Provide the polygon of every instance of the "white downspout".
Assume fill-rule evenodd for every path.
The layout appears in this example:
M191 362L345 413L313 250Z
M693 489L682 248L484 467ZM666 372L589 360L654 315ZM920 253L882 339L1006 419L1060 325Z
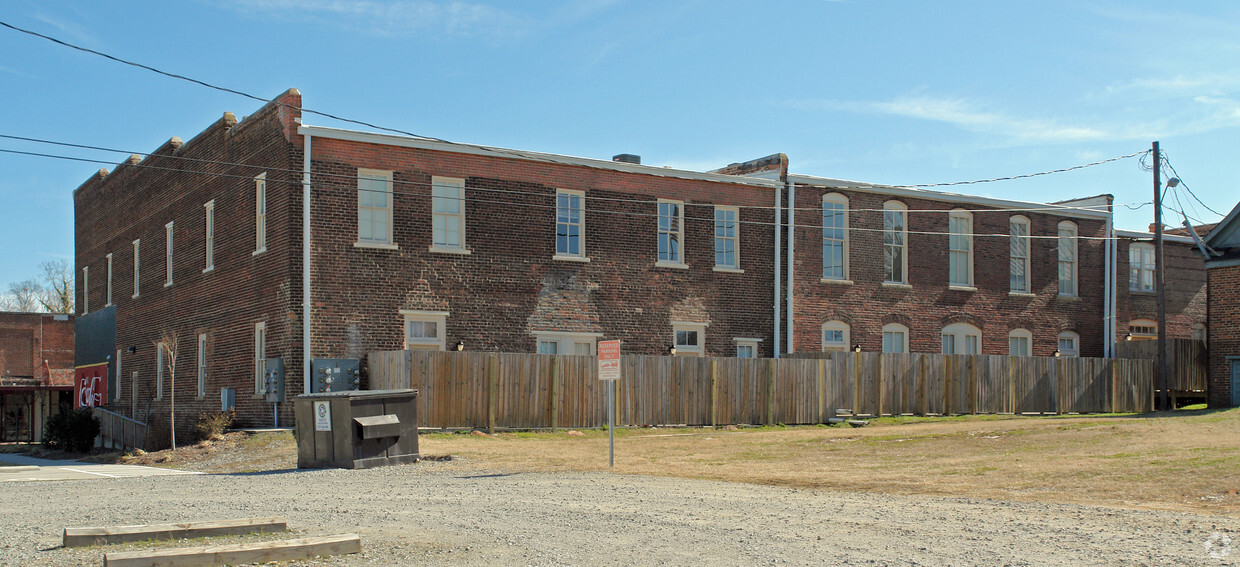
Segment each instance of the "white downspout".
M310 339L311 296L310 287L311 283L310 270L310 246L311 208L310 204L311 192L311 155L312 136L305 133L304 144L303 187L303 239L302 246L303 290L302 299L303 323L302 327L303 339L303 395L311 392L311 377L310 358L311 354Z
M1115 281L1112 270L1114 259L1111 236L1112 228L1112 220L1109 214L1105 223L1104 233L1109 239L1105 241L1104 266L1104 311L1103 315L1104 331L1103 338L1104 358L1111 358L1114 341L1114 333L1112 327L1114 323L1113 312L1115 294Z
M774 192L775 196L775 233L773 250L774 256L774 298L773 313L774 317L773 348L773 358L780 358L781 320L780 316L781 306L781 248L782 226L782 203L783 187L777 187Z
M795 184L790 181L786 181L788 192L788 235L787 254L788 258L787 269L787 303L786 350L789 354L794 352L794 273L795 213L796 209L795 196Z

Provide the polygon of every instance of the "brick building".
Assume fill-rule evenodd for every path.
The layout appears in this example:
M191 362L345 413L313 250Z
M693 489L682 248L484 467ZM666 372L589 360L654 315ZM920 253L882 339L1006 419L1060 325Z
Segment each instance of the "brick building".
M1208 307L1208 352L1209 356L1208 383L1208 406L1221 408L1240 406L1240 203L1204 238L1210 257L1206 260Z
M45 421L63 406L72 407L74 363L74 324L70 315L39 313L18 313L0 312L0 441L36 442L42 440Z
M177 414L219 409L222 400L235 403L241 425L271 424L272 406L265 399L265 358L281 358L289 395L313 388L303 359L363 359L368 351L417 348L572 354L593 352L599 339L621 339L628 353L730 356L775 356L792 351L840 348L960 352L1107 355L1116 336L1117 304L1131 310L1127 294L1112 294L1124 266L1111 232L1110 197L1051 206L792 175L782 154L705 173L642 165L630 154L599 160L302 125L299 93L292 89L240 122L229 113L187 143L174 138L143 159L137 156L88 180L75 191L79 308L115 309L114 356L113 408L132 415L149 406L157 417L172 397L170 371L153 345L169 332L178 337ZM278 423L291 424L291 407L281 405Z

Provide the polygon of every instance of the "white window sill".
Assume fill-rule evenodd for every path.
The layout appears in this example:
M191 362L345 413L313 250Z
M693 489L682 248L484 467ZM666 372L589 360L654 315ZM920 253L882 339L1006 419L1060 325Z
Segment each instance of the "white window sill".
M713 271L723 273L730 273L743 274L744 270L739 268L720 266L716 266L712 268Z
M907 283L893 282L884 282L880 285L887 288L904 289L912 289L912 285Z
M382 249L387 250L395 250L399 249L398 245L390 243L370 242L358 241L353 243L354 248Z
M1036 294L1031 293L1027 292L1016 292L1012 291L1014 292L1009 292L1009 296L1013 297L1030 298L1036 297Z
M669 268L680 269L688 269L689 265L679 262L675 262L663 260L660 260L655 262L655 267Z
M203 274L207 274L213 272L215 269L214 265L206 268L202 271Z
M174 284L171 282L166 282L164 285L165 288L171 287Z
M1081 301L1081 298L1079 296L1061 295L1057 295L1057 299L1062 301L1077 302Z
M949 290L955 291L974 292L978 290L975 286L949 285Z
M473 254L471 250L461 247L455 247L437 246L433 245L428 248L428 252L437 253L465 255Z
M820 281L821 283L843 285L854 285L854 282L851 280L842 279L822 278Z
M587 263L591 261L590 257L580 256L563 255L557 254L552 257L552 260L561 261L567 261Z
M104 307L106 308L109 307L110 307L114 304L111 302L107 302Z
M139 294L135 294L131 296L131 299L137 299L141 296Z
M267 251L267 247L265 247L252 251L252 256L256 256Z
M206 395L199 394L193 399L196 401L202 401L206 399L205 396Z
M1129 292L1132 295L1156 296L1156 290L1134 290L1130 289Z

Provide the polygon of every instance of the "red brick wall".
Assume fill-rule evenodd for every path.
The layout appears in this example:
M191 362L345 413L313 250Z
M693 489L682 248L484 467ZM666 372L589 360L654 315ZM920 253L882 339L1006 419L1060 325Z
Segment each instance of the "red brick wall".
M1203 258L1191 244L1164 242L1165 265L1164 272L1166 302L1167 334L1168 338L1191 338L1194 324L1206 322L1206 272ZM1133 240L1120 238L1118 242L1116 340L1123 340L1128 331L1129 322L1138 319L1157 320L1157 307L1156 294L1152 292L1131 291L1129 287L1129 248Z
M1009 295L1009 238L974 236L974 291L951 290L948 285L948 235L919 233L948 233L948 212L957 208L976 210L985 207L864 192L803 187L797 189L796 275L795 346L798 351L821 351L821 325L836 318L850 324L851 342L870 352L882 350L882 325L894 322L910 327L909 351L941 353L943 326L962 321L982 330L982 354L1008 354L1008 332L1021 327L1033 332L1033 355L1048 356L1057 348L1057 337L1062 330L1079 333L1081 356L1102 356L1104 247L1101 240L1078 239L1078 298L1058 298L1057 245L1056 239L1031 239L1031 296ZM850 255L849 274L852 284L822 283L822 196L831 191L849 198ZM908 206L908 288L883 285L882 207L890 199ZM1077 224L1079 237L1103 237L1105 229L1103 220L1065 217L1025 211L972 212L974 235L1009 233L1009 217L1020 214L1030 220L1032 236L1057 236L1059 222L1067 219ZM916 211L941 210L932 214Z
M533 352L537 343L532 331L584 331L623 341L626 353L664 354L672 342L671 321L707 321L705 352L722 356L735 355L734 337L764 338L759 352L770 357L771 339L763 334L772 327L772 210L742 208L741 221L768 224L744 224L740 230L740 273L714 272L713 212L713 204L770 207L773 189L707 181L677 179L569 165L314 138L314 178L313 357L355 357L372 350L399 349L403 343L402 309L448 311L446 342L464 341L469 350ZM399 250L357 249L357 167L394 170L394 238ZM433 175L466 179L466 255L427 252L431 242L429 183ZM585 191L585 243L589 263L554 260L555 189ZM657 268L657 198L680 199L686 201L684 257L689 269Z
M179 432L186 429L200 412L220 410L220 388L237 387L238 424L271 424L271 405L253 396L253 327L256 322L266 322L268 329L268 356L296 356L299 326L296 322L301 283L291 268L299 264L300 164L291 161L292 145L284 135L289 110L270 104L241 122L227 115L184 144L166 143L140 163L124 163L104 177L94 176L75 191L76 269L90 265L90 289L83 290L78 279L77 302L82 307L84 293L89 293L91 309L101 309L107 301L107 253L113 253L113 300L117 309L117 348L121 350L120 398L112 407L128 415L135 406L139 413L166 416L173 386L166 376L164 399L155 400L156 357L154 343L165 332L174 331L179 339L175 396ZM255 255L255 176L265 171L268 179L267 252ZM215 199L215 270L205 273L205 202ZM206 395L197 396L197 334L208 334ZM165 288L165 224L174 221L174 285ZM140 296L133 298L133 245L140 238ZM279 101L300 107L300 95L290 90ZM136 400L131 382L134 370L138 372ZM284 423L291 423L291 411L282 411Z
M34 313L0 313L0 377L41 378L43 361L47 361L52 378L63 377L66 372L71 373L74 365L73 355L74 327L72 315L57 321L58 315Z
M1207 340L1209 357L1208 396L1209 406L1219 408L1231 406L1230 369L1231 362L1228 357L1240 356L1240 265L1208 268L1209 319Z

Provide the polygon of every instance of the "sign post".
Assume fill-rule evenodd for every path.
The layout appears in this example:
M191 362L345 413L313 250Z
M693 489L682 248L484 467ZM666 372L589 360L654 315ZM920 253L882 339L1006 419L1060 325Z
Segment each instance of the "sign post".
M609 467L614 467L614 440L615 418L615 401L616 383L620 378L621 373L620 366L620 341L615 339L610 341L599 341L598 346L598 370L599 380L609 381L608 394L608 419L609 441Z

